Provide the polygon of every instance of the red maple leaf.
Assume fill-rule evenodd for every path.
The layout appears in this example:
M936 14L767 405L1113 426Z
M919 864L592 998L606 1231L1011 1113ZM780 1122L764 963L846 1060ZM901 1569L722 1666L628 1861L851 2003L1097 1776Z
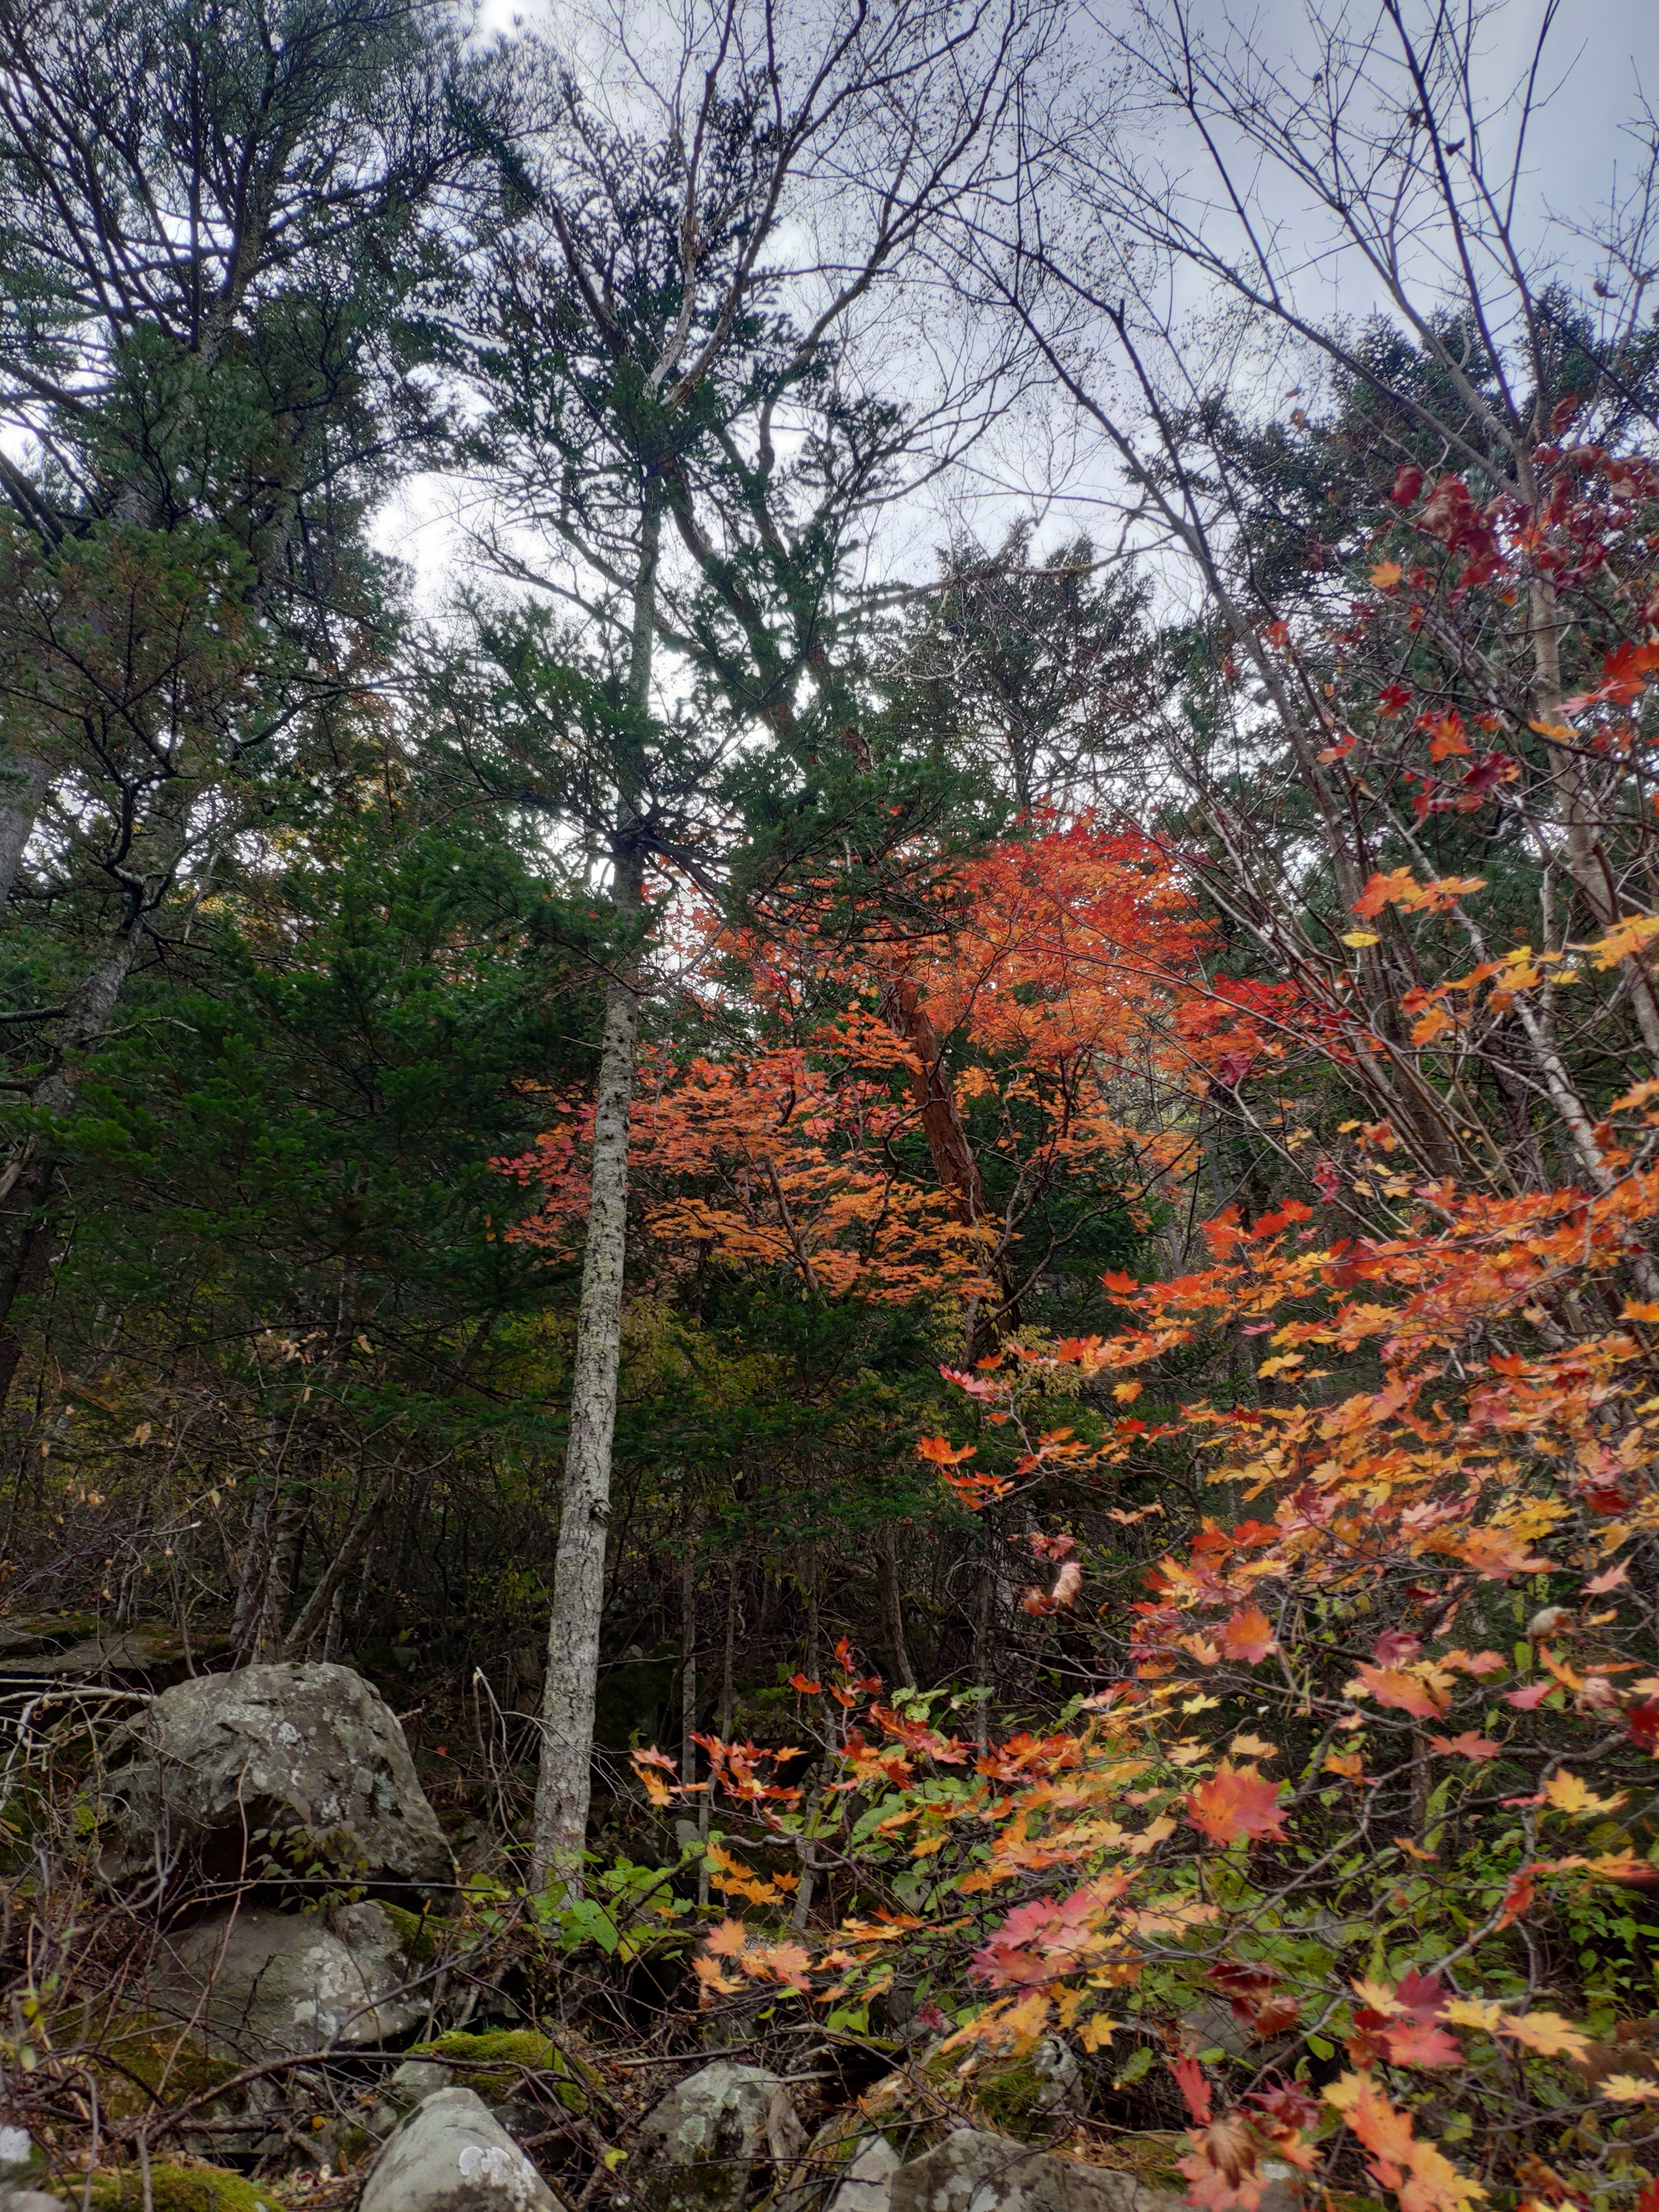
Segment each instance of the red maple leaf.
M1202 2126L1210 2121L1212 2114L1212 2087L1195 2058L1189 2053L1173 2062L1172 2069L1190 2116L1196 2124Z

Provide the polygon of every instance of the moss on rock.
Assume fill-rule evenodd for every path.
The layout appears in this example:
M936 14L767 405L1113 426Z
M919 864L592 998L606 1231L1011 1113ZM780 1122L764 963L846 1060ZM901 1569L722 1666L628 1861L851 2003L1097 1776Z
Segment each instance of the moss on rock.
M267 2185L252 2183L241 2175L222 2169L152 2162L150 2168L151 2201L155 2212L283 2212L282 2201ZM138 2212L144 2201L141 2174L136 2167L94 2179L90 2200L95 2212Z
M544 2087L550 2087L565 2109L578 2118L586 2113L589 2091L601 2087L597 2071L580 2057L567 2053L535 2029L501 2029L476 2033L453 2030L411 2049L411 2057L437 2058L453 2068L461 2083L475 2090L489 2104L499 2103L517 2087L526 2072L538 2076Z

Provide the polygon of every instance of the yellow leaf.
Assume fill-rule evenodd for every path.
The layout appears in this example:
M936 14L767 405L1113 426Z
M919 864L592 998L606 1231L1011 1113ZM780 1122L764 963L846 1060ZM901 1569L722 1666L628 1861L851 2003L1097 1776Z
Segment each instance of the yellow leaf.
M1244 1757L1258 1759L1277 1756L1279 1748L1252 1732L1244 1732L1234 1736L1229 1747L1233 1753Z
M1365 1977L1354 1979L1351 1986L1364 2005L1386 2016L1392 2016L1402 2009L1391 1985L1376 1982Z
M1476 1999L1455 1998L1448 2001L1443 2008L1443 2017L1452 2024L1491 2032L1500 2025L1504 2018L1502 2007L1495 2002Z
M1606 2079L1601 2087L1603 2098L1623 2103L1659 2101L1659 2081L1628 2075L1615 2075Z
M1115 2023L1105 2015L1097 2014L1092 2016L1079 2031L1079 2039L1085 2051L1092 2053L1110 2043L1113 2038Z
M1380 562L1370 571L1370 580L1375 586L1382 591L1391 591L1401 582L1403 572L1400 562L1390 560Z
M1340 940L1344 945L1352 948L1358 949L1376 945L1381 940L1376 933L1362 930L1354 930L1343 934Z
M1543 1794L1550 1805L1559 1811L1578 1817L1585 1817L1612 1811L1626 1801L1625 1792L1610 1798L1596 1796L1578 1776L1563 1771L1553 1776L1545 1786Z
M1504 2031L1542 2057L1565 2056L1581 2060L1589 2050L1591 2039L1560 2015L1548 2011L1536 2011L1508 2018L1503 2022Z
M1659 933L1659 917L1638 915L1622 917L1607 934L1585 948L1595 957L1595 966L1603 969L1614 966Z
M1005 2036L1012 2038L1013 2051L1018 2056L1034 2046L1046 2026L1052 2008L1048 1997L1040 1991L1033 1993L1006 2012L995 2016L999 2039Z

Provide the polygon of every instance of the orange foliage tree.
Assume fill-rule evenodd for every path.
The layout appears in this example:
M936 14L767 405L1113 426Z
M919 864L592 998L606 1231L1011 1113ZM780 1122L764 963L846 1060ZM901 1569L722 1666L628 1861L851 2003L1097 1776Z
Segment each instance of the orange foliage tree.
M1033 1233L1047 1198L1097 1176L1096 1213L1126 1206L1150 1220L1188 1145L1176 1012L1194 985L1204 932L1175 868L1144 838L1076 822L1002 844L956 868L928 933L915 942L847 940L830 918L828 884L823 920L796 918L787 939L729 933L721 946L753 1017L750 1036L720 1053L654 1047L636 1107L631 1158L649 1232L672 1268L700 1263L792 1278L807 1296L901 1302L950 1297L966 1304L992 1341L1016 1328L1033 1283L1055 1260L1060 1232ZM582 1218L584 1109L573 1100L533 1152L508 1164L514 1175L544 1187L544 1206L514 1234L561 1248ZM943 1177L926 1125L946 1095L970 1151L959 1178ZM1066 1225L1073 1236L1092 1215L1087 1207Z

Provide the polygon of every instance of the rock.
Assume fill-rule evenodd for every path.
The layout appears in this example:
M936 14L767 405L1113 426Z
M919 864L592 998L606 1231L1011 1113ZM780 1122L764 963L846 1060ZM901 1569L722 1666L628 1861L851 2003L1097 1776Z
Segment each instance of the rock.
M453 2084L453 2069L438 2061L412 2057L403 2062L389 2075L381 2091L385 2101L400 2113L410 2111L427 2097Z
M9 1684L46 1686L58 1680L100 1682L154 1690L179 1682L190 1674L193 1663L225 1648L223 1637L187 1644L170 1624L137 1625L125 1631L106 1626L90 1636L81 1631L66 1635L49 1623L35 1626L15 1624L0 1629L0 1678Z
M0 2212L68 2212L68 2208L62 2200L44 2191L24 2188L0 2187Z
M19 2170L25 2170L36 2161L37 2154L29 2131L25 2128L13 2124L0 2125L0 2178L12 2179Z
M427 2015L425 2001L404 1992L410 1973L392 1923L373 1901L337 1909L330 1914L287 1914L246 1905L211 1917L165 1942L149 1989L152 2010L199 2027L210 2053L239 2058L297 2053L328 2046L377 2045L406 2033Z
M1179 2192L1152 2189L1127 2173L1054 2156L1005 2137L975 2130L957 2129L933 2150L892 2175L890 2191L890 2212L1183 2212L1185 2199Z
M678 2084L645 2118L628 2174L632 2192L655 2212L736 2212L770 2186L773 2168L784 2169L799 2159L806 2141L787 2086L769 2069L718 2059Z
M115 1766L97 1810L110 1832L100 1865L106 1881L118 1887L143 1875L165 1875L182 1859L211 1881L289 1880L291 1865L322 1860L342 1873L379 1887L405 1886L422 1892L453 1885L454 1863L435 1815L421 1790L401 1728L378 1693L361 1676L339 1665L280 1662L188 1680L160 1694L111 1750Z
M562 2212L562 2208L532 2164L470 2089L448 2087L427 2095L400 2124L385 2145L362 2192L357 2212Z
M829 2201L825 2212L890 2212L891 2178L901 2168L901 2158L884 2136L874 2135L860 2141Z
M1298 2212L1306 2194L1307 2175L1284 2160L1263 2160L1260 2166L1266 2183L1261 2193L1258 2212Z
M1035 2110L1046 2113L1074 2105L1082 2087L1082 2069L1073 2050L1060 2037L1049 2035L1041 2039L1032 2057L1032 2069L1039 2085L1034 2101Z

